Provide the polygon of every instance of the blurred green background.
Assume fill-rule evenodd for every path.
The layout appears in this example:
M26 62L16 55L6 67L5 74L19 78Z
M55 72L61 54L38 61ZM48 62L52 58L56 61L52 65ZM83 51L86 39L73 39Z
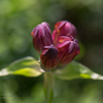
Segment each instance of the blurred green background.
M32 43L32 37L30 34L34 27L40 23L44 21L48 22L51 27L52 31L54 27L53 27L56 22L62 20L67 20L73 23L76 27L78 32L77 37L79 41L81 52L75 59L85 65L92 69L94 71L103 75L103 0L49 0L0 0L0 69L4 68L4 67L15 60L19 59L26 56L32 56L36 58L37 59L38 58ZM12 76L0 77L0 103L44 103L43 84L43 74L42 76L34 78L29 77L17 76ZM53 103L103 103L103 81L99 81L79 79L69 81L65 81L57 79L56 80L54 88L54 96Z

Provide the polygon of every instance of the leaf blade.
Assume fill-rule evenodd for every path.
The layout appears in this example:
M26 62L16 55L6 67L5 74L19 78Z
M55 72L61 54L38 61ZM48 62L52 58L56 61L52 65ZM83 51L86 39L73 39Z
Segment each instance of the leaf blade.
M0 76L4 76L12 74L13 75L21 75L29 77L36 77L42 74L43 71L42 70L39 63L32 57L26 57L15 61L5 68L3 68L0 72Z
M54 72L55 76L60 79L67 80L75 79L79 78L86 79L101 80L103 80L103 76L99 74L94 72L87 67L83 65L82 64L75 61L72 61L71 63L64 67L66 68L59 70L58 70Z

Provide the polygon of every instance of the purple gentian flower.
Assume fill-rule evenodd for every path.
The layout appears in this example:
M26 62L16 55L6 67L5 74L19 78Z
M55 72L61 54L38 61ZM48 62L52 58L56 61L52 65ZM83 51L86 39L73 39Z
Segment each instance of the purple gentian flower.
M60 21L55 24L55 28L52 34L51 36L51 34L50 27L48 23L44 22L38 25L33 30L31 34L33 37L33 43L34 47L40 55L40 59L41 65L45 68L49 70L51 70L55 68L59 65L60 67L60 64L64 66L65 65L71 62L74 58L76 56L80 53L80 49L78 44L78 40L73 38L77 37L76 36L76 30L75 26L71 23L67 21Z

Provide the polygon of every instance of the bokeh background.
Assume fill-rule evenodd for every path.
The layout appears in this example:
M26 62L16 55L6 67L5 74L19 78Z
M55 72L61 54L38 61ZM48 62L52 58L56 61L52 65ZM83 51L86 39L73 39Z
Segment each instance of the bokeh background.
M81 50L81 53L74 59L76 60L87 66L93 70L94 71L103 75L103 0L48 0L0 0L0 69L4 68L4 67L15 60L22 58L22 57L31 56L35 57L37 59L38 57L32 43L32 37L30 34L34 27L40 23L44 21L48 22L51 26L51 30L53 30L54 26L54 24L58 21L63 20L67 20L74 24L76 27L78 32L77 36ZM43 82L43 74L42 76L34 78L29 77L17 76L12 76L0 77L0 103L44 103ZM65 81L57 79L56 80L54 88L54 96L53 103L103 103L103 81L99 81L79 79L69 81Z

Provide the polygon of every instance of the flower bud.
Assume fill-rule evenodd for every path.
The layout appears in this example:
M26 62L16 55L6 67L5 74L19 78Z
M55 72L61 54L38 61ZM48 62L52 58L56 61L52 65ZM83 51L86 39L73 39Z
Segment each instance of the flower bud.
M53 40L52 40L50 28L48 23L44 22L42 23L38 25L37 24L37 28L36 26L31 33L31 34L33 37L33 43L34 47L40 55L44 49L44 46L51 46L49 45L53 44Z
M58 56L58 50L52 45L50 46L45 46L45 49L41 55L41 58L40 56L42 67L43 65L46 69L50 69L56 67L58 63L58 59L57 54Z
M63 36L69 36L67 37L72 36L74 39L76 36L76 29L74 25L67 21L59 21L61 22L57 22L55 25L55 29L52 34L53 42L54 40L54 45L58 46L57 45L58 41L58 37Z
M72 40L67 40L67 37L66 38L64 38L64 40L62 40L63 42L61 44L59 44L57 48L58 48L58 51L59 51L59 56L58 56L60 61L60 64L66 65L65 64L70 63L74 58L76 55L78 55L80 51L80 49L79 46L77 42L75 42L75 40L72 41ZM70 39L69 37L68 39ZM61 39L61 38L58 38ZM61 40L58 40L61 41ZM63 38L62 39L63 39Z

